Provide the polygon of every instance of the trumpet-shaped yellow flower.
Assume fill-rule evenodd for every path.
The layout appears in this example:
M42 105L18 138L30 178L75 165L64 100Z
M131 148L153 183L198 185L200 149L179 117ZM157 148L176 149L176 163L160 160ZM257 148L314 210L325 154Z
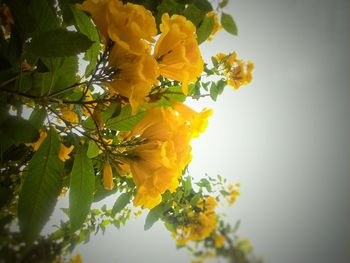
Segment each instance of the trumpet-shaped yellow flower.
M134 127L130 133L124 136L127 138L142 138L144 142L125 152L127 158L124 161L124 171L129 170L137 187L137 193L133 203L137 206L143 206L147 208L152 208L161 202L161 196L166 190L175 191L178 186L181 175L183 170L191 160L191 149L190 142L193 137L194 130L198 131L196 122L201 114L186 108L190 114L183 110L178 110L182 105L171 107L157 107L149 108L141 121Z
M166 13L162 15L162 24L160 25L161 35L155 46L154 55L159 64L160 70L160 74L170 79L181 81L184 94L188 95L188 83L194 81L199 77L203 70L203 62L197 42L196 37L196 29L192 22L180 15L174 15L170 18L168 14Z
M58 154L59 159L63 161L64 162L69 159L70 159L70 158L69 154L73 151L74 147L74 145L69 146L71 147L66 147L65 145L61 143L60 145L59 156Z
M110 1L109 6L109 21L108 32L111 39L118 45L130 51L131 53L140 54L146 53L150 51L150 47L149 43L154 41L153 37L157 34L155 19L150 11L143 6L129 3L124 4L120 1Z
M34 151L37 151L47 136L47 132L43 130L40 130L39 133L39 139L35 142L31 143L27 143L24 145L32 147Z
M207 17L212 17L214 21L214 26L212 30L208 39L208 41L210 41L214 38L213 37L222 27L217 16L216 12L212 11L206 14Z
M103 185L106 190L112 190L114 186L113 177L112 167L111 166L108 160L104 162L103 169Z
M208 122L208 118L212 115L213 111L210 109L204 109L199 113L195 111L191 108L184 104L179 102L175 102L174 101L173 106L177 112L179 112L182 116L186 116L186 118L189 122L191 133L191 138L195 138L199 137L200 133L204 132L207 126Z
M111 0L86 0L80 5L76 5L79 7L83 10L89 12L99 31L101 37L104 42L108 39L108 18L107 18L109 14L108 9L109 11L108 5Z
M154 42L153 38L157 33L155 18L153 17L151 12L146 9L141 5L137 5L129 3L125 4L121 1L117 0L86 0L78 7L90 13L100 33L101 37L104 42L109 39L111 39L117 44L133 53L138 54L149 52L150 48L149 42Z
M113 81L107 84L110 87L111 91L122 95L128 98L132 108L132 113L135 114L140 105L144 102L152 87L152 85L158 83L157 78L159 74L157 62L151 55L147 54L137 55L129 53L127 50L117 45L115 45L112 50L109 57L110 65L114 67L116 71L116 74Z

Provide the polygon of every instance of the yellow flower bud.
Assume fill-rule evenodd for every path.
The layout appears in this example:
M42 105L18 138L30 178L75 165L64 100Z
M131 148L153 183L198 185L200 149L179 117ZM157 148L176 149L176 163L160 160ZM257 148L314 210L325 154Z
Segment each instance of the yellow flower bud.
M105 161L104 165L103 166L103 185L106 190L112 190L114 186L113 178L113 174L111 165L110 165L109 161Z

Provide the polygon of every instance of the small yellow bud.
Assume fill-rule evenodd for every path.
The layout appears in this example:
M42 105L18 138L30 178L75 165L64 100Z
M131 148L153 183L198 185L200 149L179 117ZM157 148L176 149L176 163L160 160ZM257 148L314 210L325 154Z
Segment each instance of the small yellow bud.
M114 186L113 178L113 174L111 166L109 162L110 161L105 161L103 168L103 185L106 190L112 190Z

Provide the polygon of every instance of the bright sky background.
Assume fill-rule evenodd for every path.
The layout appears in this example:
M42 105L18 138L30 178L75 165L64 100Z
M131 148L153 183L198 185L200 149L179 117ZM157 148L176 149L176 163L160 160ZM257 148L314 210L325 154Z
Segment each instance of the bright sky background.
M350 194L350 139L349 75L350 71L349 49L350 45L350 2L346 0L319 1L321 0L232 0L226 11L235 17L239 32L238 37L233 37L224 32L218 33L215 41L202 45L202 52L206 61L217 52L237 52L239 58L254 61L256 66L252 84L235 92L228 86L216 103L206 100L190 103L198 110L204 107L214 108L214 113L204 134L193 143L193 161L190 167L191 175L200 178L206 173L213 176L220 174L233 183L239 181L241 185L241 196L233 207L224 209L230 222L235 223L238 218L242 221L238 234L251 240L256 254L262 256L266 263L343 263L350 262L350 210L349 206ZM174 241L159 221L150 231L143 231L145 212L140 218L131 220L121 231L109 226L104 236L92 237L89 244L75 249L82 254L85 263L170 263L189 262L190 258L185 250L176 251ZM110 206L115 202L115 198L110 199Z

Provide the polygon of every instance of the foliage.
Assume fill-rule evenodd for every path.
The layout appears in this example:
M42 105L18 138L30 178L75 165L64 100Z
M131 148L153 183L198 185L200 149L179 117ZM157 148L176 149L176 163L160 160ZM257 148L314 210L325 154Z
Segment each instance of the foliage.
M199 260L212 256L227 258L231 262L258 262L252 254L250 245L236 235L236 228L227 223L215 211L216 203L223 201L233 204L239 194L238 185L227 185L225 179L206 176L196 183L186 170L191 160L190 142L204 131L212 111L207 108L198 113L183 103L188 98L200 99L208 96L216 101L227 84L236 89L251 82L253 65L238 59L235 52L213 56L211 63L204 63L198 45L210 40L221 27L231 34L236 35L237 29L232 16L222 11L228 1L222 1L215 5L205 0L144 0L122 1L116 0L96 1L0 0L0 94L0 158L1 162L0 193L0 248L1 262L64 262L78 244L89 241L89 235L106 231L106 225L123 226L131 216L133 207L150 210L145 223L145 231L158 221L162 222L175 238L178 248L185 247ZM63 198L69 190L69 207L62 209L68 218L47 235L42 234L43 228L48 221L59 198ZM112 195L116 200L113 207L90 208L93 202L102 201ZM81 262L79 255L70 262Z

